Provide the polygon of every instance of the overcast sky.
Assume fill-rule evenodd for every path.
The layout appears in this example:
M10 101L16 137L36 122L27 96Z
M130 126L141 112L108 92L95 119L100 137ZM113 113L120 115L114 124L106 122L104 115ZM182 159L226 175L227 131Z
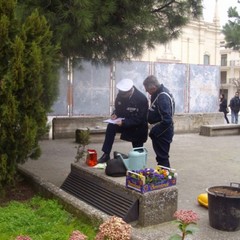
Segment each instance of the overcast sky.
M230 6L231 7L237 6L239 10L240 6L240 2L238 5L238 0L218 0L218 12L220 20L220 24L223 25L228 21L228 16L227 12ZM213 20L215 8L215 4L216 0L203 0L203 12L204 20L208 22L212 22Z

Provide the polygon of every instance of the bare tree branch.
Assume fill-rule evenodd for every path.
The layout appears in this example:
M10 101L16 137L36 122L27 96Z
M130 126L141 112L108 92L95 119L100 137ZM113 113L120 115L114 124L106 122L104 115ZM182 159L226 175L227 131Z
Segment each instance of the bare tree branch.
M171 1L159 8L152 10L151 13L154 13L159 12L163 9L175 2L177 2L175 0L171 0Z

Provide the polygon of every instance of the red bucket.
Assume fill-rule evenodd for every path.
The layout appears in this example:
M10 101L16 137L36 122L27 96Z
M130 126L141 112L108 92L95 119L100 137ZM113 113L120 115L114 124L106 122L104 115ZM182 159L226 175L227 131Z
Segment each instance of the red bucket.
M87 165L92 167L96 165L98 163L97 160L97 154L96 150L92 149L87 149L88 155L87 153L86 163Z

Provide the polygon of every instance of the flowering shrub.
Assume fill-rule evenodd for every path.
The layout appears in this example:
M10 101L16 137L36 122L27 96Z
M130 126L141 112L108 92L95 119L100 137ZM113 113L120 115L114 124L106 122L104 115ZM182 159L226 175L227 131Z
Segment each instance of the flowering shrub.
M143 169L139 170L135 170L131 172L136 173L138 174L144 178L145 176L145 184L161 182L162 180L166 180L171 179L176 177L178 175L171 169L166 168L159 166L157 166L156 169L148 168ZM133 174L132 175L133 178L137 176Z
M87 240L87 236L86 236L79 231L78 230L74 230L76 231L73 231L69 239L70 240Z
M197 229L196 224L199 219L198 214L191 210L179 210L174 213L174 217L176 218L176 221L175 221L178 225L179 230L181 231L181 235L177 234L173 235L170 239L171 240L184 240L186 236L194 233Z
M113 216L110 218L102 224L100 225L98 234L96 235L95 240L130 240L131 236L131 231L132 227L120 218L115 216Z
M17 240L32 240L30 237L26 236L18 236L14 239Z

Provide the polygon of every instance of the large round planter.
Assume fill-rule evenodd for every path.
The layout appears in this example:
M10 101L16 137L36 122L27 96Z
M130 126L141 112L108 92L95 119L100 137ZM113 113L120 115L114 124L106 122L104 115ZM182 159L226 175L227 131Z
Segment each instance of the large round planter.
M208 197L208 204L209 220L210 226L216 229L226 231L236 231L240 229L240 183L232 183L230 186L217 186L211 187L207 189ZM235 184L238 186L234 187Z

